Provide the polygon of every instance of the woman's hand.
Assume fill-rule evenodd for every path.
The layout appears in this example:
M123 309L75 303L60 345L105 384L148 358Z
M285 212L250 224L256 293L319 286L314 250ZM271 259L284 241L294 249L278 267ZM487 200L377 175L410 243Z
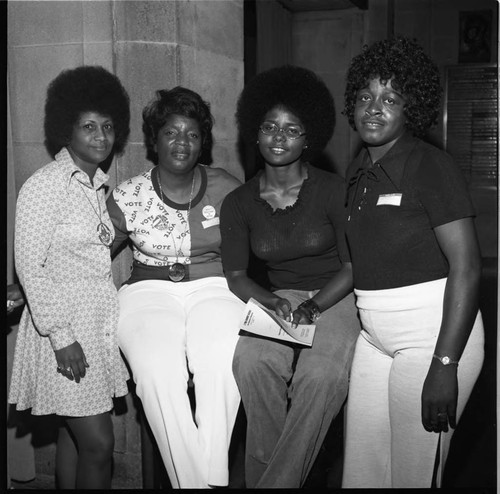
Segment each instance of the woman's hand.
M296 328L298 324L311 324L312 320L310 316L311 316L311 312L307 309L299 306L293 313L292 326Z
M77 341L61 349L55 351L55 354L57 362L57 371L70 380L75 380L78 384L81 378L85 377L86 371L85 369L89 366L82 348L78 341Z
M310 324L315 322L319 318L321 313L320 308L314 299L307 299L301 303L293 313L292 327L296 328L298 324Z
M11 284L7 286L7 312L10 313L16 308L24 304L25 302L23 294L18 284Z
M275 304L275 309L274 309L277 315L288 322L292 321L291 320L291 304L288 300L284 298L280 298Z
M456 428L456 415L458 392L457 366L452 364L444 366L438 360L433 360L424 383L422 394L422 422L425 429L430 432L448 432L448 423L451 428Z

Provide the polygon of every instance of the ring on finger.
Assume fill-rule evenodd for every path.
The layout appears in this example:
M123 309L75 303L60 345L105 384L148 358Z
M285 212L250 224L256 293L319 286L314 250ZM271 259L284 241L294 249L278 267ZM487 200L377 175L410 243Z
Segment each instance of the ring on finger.
M66 373L70 373L72 372L72 368L70 367L65 368L62 366L58 365L57 367L57 371L61 373L66 372Z

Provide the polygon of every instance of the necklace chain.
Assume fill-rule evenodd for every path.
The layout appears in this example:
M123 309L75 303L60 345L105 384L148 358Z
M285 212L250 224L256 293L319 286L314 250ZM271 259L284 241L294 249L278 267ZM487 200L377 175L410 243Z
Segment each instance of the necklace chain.
M105 246L110 247L112 243L111 231L107 225L103 221L102 216L102 212L98 192L95 188L96 197L99 213L94 206L92 202L86 193L83 185L78 181L83 193L99 220L99 225L98 223L97 230L99 239Z
M176 263L178 262L179 256L182 251L182 246L187 235L189 228L189 218L193 196L194 191L195 179L195 170L193 170L193 177L190 194L187 212L186 215L186 226L180 243L179 250L177 250L175 239L175 234L171 236L174 246L176 258ZM164 192L163 193L160 171L158 168L157 175L157 179L161 195L161 199L165 202L165 199L168 199Z
M81 186L85 196L95 213L99 219L100 222L102 222L102 213L100 205L100 203L98 195L97 190L95 190L96 194L96 196L99 212L97 212L97 210L94 206L89 198L85 192L82 185L80 183L80 187Z

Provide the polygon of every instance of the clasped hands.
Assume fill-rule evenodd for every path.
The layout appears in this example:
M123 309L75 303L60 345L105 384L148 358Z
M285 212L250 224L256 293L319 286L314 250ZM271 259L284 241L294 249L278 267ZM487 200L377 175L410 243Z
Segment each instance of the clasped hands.
M89 366L82 348L78 341L77 341L59 350L55 350L55 354L57 363L57 372L72 381L75 380L78 384L81 378L85 377L86 370Z
M284 298L280 298L275 305L275 311L277 315L288 322L292 322L292 327L295 328L299 324L309 324L312 322L310 318L310 312L306 309L302 308L298 308L292 312L292 308L291 304L288 300Z

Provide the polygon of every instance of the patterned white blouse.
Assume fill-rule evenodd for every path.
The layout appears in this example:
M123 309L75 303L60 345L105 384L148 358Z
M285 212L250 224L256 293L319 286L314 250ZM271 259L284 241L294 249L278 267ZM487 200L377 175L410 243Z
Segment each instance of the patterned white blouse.
M31 408L34 415L56 414L67 416L91 416L113 409L112 397L126 396L128 372L119 352L116 334L118 315L118 299L112 276L109 248L100 241L97 228L101 221L114 231L106 209L104 185L109 176L97 169L92 186L87 174L75 165L67 149L63 147L53 161L35 172L22 187L17 201L15 227L15 255L16 269L27 299L27 304L21 317L15 351L9 403L16 403L18 411ZM79 341L89 365L79 384L56 372L57 364L54 351Z

